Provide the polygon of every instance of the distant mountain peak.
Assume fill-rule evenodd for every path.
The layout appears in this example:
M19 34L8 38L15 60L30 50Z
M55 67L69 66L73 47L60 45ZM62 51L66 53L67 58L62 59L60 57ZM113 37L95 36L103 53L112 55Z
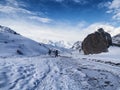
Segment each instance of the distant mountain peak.
M81 49L81 43L83 42L80 41L78 41L74 43L72 47L72 49L77 50Z
M113 38L112 36L112 41L115 45L116 44L120 46L120 34L115 35Z
M48 40L44 39L46 40L41 40L41 42L47 44L57 47L70 48L71 48L72 45L73 44L66 41L62 41L64 40L58 41Z

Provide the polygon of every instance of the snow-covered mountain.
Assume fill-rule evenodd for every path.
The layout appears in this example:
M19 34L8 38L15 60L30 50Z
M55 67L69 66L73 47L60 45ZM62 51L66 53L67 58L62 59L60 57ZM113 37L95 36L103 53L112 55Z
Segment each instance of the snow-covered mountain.
M0 25L0 32L3 33L9 33L19 35L18 33L11 29L7 27L3 26Z
M120 34L115 35L113 38L112 36L112 41L114 45L120 46Z
M48 52L48 48L44 46L46 45L42 44L41 44L27 38L22 36L9 28L8 27L0 26L0 56L4 56L19 55L26 55L30 56L35 55L46 54Z
M72 47L72 49L76 50L80 50L81 48L81 43L83 42L80 41L78 41L74 43Z
M44 39L45 40L41 40L41 42L47 44L57 47L70 48L71 48L72 44L72 43L61 40L62 41L55 41Z

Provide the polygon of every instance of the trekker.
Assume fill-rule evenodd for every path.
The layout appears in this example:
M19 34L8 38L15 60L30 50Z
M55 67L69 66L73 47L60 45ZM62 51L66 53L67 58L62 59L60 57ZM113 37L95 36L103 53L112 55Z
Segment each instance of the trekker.
M51 55L51 50L49 48L48 55Z
M55 50L55 57L58 57L58 50Z

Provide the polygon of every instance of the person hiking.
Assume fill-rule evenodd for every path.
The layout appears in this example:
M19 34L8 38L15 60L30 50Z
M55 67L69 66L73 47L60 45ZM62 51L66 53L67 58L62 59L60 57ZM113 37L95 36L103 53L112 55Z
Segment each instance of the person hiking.
M51 55L51 50L49 48L48 55Z
M55 57L58 57L58 50L55 50Z

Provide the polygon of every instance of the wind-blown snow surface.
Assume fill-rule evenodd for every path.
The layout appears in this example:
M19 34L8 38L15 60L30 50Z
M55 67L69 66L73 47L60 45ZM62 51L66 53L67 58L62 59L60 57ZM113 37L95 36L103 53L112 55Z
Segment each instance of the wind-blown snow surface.
M46 45L42 44L41 44L29 39L22 36L17 33L9 28L2 26L0 26L0 56L7 56L22 55L20 54L30 56L35 55L46 54L48 52L48 48L44 46Z
M18 57L0 58L0 90L120 90L120 57L119 52L120 54L120 48L115 47L111 47L109 51L111 51L109 53L105 53L94 55L88 55L90 56L83 55L79 53L66 54L67 55L57 57L57 58L46 55L31 57ZM114 55L113 52L117 52Z

